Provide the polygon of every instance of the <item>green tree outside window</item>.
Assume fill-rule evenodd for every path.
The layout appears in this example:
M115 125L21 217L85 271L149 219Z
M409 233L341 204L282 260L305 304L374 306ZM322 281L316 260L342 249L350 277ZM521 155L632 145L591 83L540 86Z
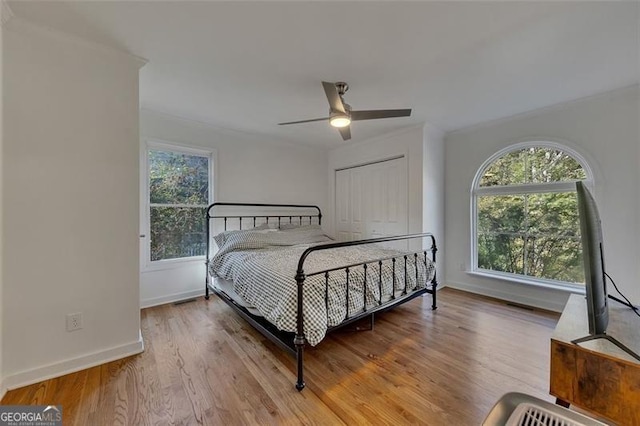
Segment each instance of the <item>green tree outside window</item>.
M587 178L585 170L577 160L562 150L543 146L533 146L511 151L501 156L486 167L475 190L475 221L477 265L479 269L575 284L584 283L584 277L576 194L573 182Z
M209 202L209 156L204 156L157 149L148 149L150 242L150 260L155 261L205 255L206 248L205 221L205 210Z

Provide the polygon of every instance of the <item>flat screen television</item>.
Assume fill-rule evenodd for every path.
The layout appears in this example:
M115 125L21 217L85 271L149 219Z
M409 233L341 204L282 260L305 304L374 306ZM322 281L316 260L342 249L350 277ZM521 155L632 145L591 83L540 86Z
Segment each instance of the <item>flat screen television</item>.
M573 341L574 344L596 339L606 339L620 348L636 359L640 360L640 356L632 351L622 343L606 333L609 320L608 300L604 262L603 240L601 222L595 200L590 192L585 186L583 182L576 182L577 200L579 215L584 267L586 300L589 329L589 335Z

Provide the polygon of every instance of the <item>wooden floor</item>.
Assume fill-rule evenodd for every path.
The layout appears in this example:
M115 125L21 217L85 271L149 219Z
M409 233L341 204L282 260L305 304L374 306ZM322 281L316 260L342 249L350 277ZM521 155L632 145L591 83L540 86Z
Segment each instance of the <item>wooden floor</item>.
M299 393L295 390L294 359L266 340L216 297L176 306L168 305L142 310L142 330L146 346L143 354L9 392L2 400L2 404L63 404L64 425L275 424L389 424L478 425L498 399L508 391L520 391L552 401L548 393L549 359L549 339L558 318L556 314L528 310L444 287L439 293L439 309L431 312L429 296L419 298L377 317L374 331L336 332L306 352L306 389Z

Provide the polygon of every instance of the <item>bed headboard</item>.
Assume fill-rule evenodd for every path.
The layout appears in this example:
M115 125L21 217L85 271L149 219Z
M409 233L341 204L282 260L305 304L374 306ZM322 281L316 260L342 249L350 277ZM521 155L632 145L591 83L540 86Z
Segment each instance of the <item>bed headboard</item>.
M216 202L208 206L206 211L207 261L210 256L211 234L229 230L235 230L250 229L265 223L278 228L286 224L300 225L321 224L322 216L321 209L316 205L281 204L251 203Z
M264 223L270 223L278 227L285 223L290 224L302 225L315 224L321 225L322 214L320 208L314 205L279 204L249 203L216 202L208 206L207 211L207 222L217 219L222 221L224 226L224 231L235 224L239 230L251 228L258 226Z

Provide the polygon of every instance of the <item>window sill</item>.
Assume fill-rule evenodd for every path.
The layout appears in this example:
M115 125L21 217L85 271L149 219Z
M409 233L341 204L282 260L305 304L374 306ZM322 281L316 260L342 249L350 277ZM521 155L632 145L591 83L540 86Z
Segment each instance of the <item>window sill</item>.
M472 271L466 271L467 274L484 278L496 279L513 283L527 285L542 288L555 290L574 294L585 295L585 289L583 285L578 284L574 285L570 284L563 284L549 280L542 280L523 277L512 274L492 272L484 270L476 270Z
M147 262L142 268L141 271L142 273L176 269L191 266L195 264L205 264L205 256L198 256L196 257L183 258L175 259L170 259L151 262Z

